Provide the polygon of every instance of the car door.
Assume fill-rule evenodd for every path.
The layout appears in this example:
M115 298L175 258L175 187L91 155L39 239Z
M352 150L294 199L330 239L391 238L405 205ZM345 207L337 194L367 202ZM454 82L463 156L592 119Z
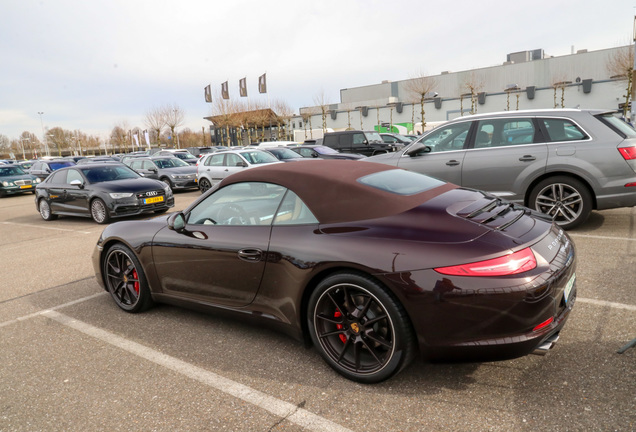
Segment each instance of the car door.
M237 307L249 304L257 293L266 264L273 218L287 189L277 185L247 182L229 185L216 191L201 202L186 215L187 222L184 229L179 231L166 228L157 233L152 246L156 272L163 294L180 296L203 302Z
M89 214L89 197L90 185L82 175L78 169L69 169L63 172L66 174L66 180L63 186L64 192L64 201L63 206L66 212L85 216Z
M62 211L66 211L66 206L65 202L66 198L65 186L66 180L66 171L59 171L52 174L44 184L48 195L47 198L52 212L56 213Z
M533 180L545 172L548 154L547 145L533 118L527 117L508 117L479 120L476 124L473 145L466 153L463 164L461 185L486 191L513 201L523 202L526 189Z
M462 168L472 122L464 121L465 122L454 123L434 130L419 142L425 146L418 151L413 153L408 147L396 163L399 167L431 176L458 185L462 185Z

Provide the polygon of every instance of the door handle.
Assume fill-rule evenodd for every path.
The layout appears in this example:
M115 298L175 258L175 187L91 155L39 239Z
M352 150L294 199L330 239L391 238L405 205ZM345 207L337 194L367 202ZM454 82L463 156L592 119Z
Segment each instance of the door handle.
M535 161L536 159L537 158L531 155L525 155L520 158L519 157L519 161L526 162Z
M263 257L263 253L261 250L257 249L242 249L238 251L238 255L239 259L249 262L256 262L261 261L262 257Z
M456 160L451 160L447 162L446 165L451 166L456 166L460 164L460 162Z

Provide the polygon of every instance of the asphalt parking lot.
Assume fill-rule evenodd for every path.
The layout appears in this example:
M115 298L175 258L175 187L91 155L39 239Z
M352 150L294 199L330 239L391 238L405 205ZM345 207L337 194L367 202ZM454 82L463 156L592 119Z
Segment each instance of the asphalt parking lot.
M636 431L636 347L619 354L618 350L636 337L636 208L594 212L584 226L570 232L578 250L577 302L557 346L544 357L532 356L494 363L430 364L417 361L395 378L377 385L362 385L344 379L331 370L314 351L280 334L225 319L169 306L158 306L143 314L133 315L121 311L95 281L90 256L103 227L88 219L64 217L45 223L36 211L32 194L0 198L0 431L303 431ZM176 194L176 209L182 209L199 196L199 191Z

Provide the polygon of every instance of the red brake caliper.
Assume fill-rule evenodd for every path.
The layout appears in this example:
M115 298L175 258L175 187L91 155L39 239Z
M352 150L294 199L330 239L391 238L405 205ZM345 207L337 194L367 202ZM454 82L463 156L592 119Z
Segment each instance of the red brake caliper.
M139 293L139 290L140 286L138 280L138 275L136 271L137 270L133 270L132 274L136 281L134 283L134 288L137 294Z
M340 334L339 337L342 342L345 343L347 342L347 338L344 334ZM335 318L338 318L342 316L342 314L337 310L334 315ZM341 330L345 327L341 324L336 324L337 329Z

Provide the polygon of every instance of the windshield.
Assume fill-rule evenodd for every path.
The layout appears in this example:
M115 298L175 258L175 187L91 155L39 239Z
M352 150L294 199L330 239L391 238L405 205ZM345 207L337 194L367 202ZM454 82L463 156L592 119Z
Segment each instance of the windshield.
M135 172L126 166L122 165L111 165L113 166L101 167L94 167L90 166L82 167L81 170L83 174L90 183L96 183L108 181L128 179L139 178L140 176Z
M19 167L8 166L10 167L3 166L0 166L0 176L10 176L23 175L27 174Z
M165 159L158 159L154 160L155 164L160 168L172 168L176 167L189 166L189 164L177 158L169 158Z
M318 146L313 148L317 153L322 154L338 154L339 152L329 147L323 146Z
M196 157L190 153L182 152L175 152L174 155L180 159L196 159Z
M277 158L269 153L261 151L254 151L250 152L242 152L241 155L251 164L261 164L265 163L278 162Z
M75 165L75 163L70 161L62 161L58 162L49 162L48 164L51 170L55 170L66 167L73 166Z
M380 133L370 132L365 132L365 134L369 143L374 142L384 143L383 142L382 137L378 134Z
M283 148L279 149L271 149L270 152L274 154L277 158L281 160L298 159L304 159L302 156L295 152L291 150Z

